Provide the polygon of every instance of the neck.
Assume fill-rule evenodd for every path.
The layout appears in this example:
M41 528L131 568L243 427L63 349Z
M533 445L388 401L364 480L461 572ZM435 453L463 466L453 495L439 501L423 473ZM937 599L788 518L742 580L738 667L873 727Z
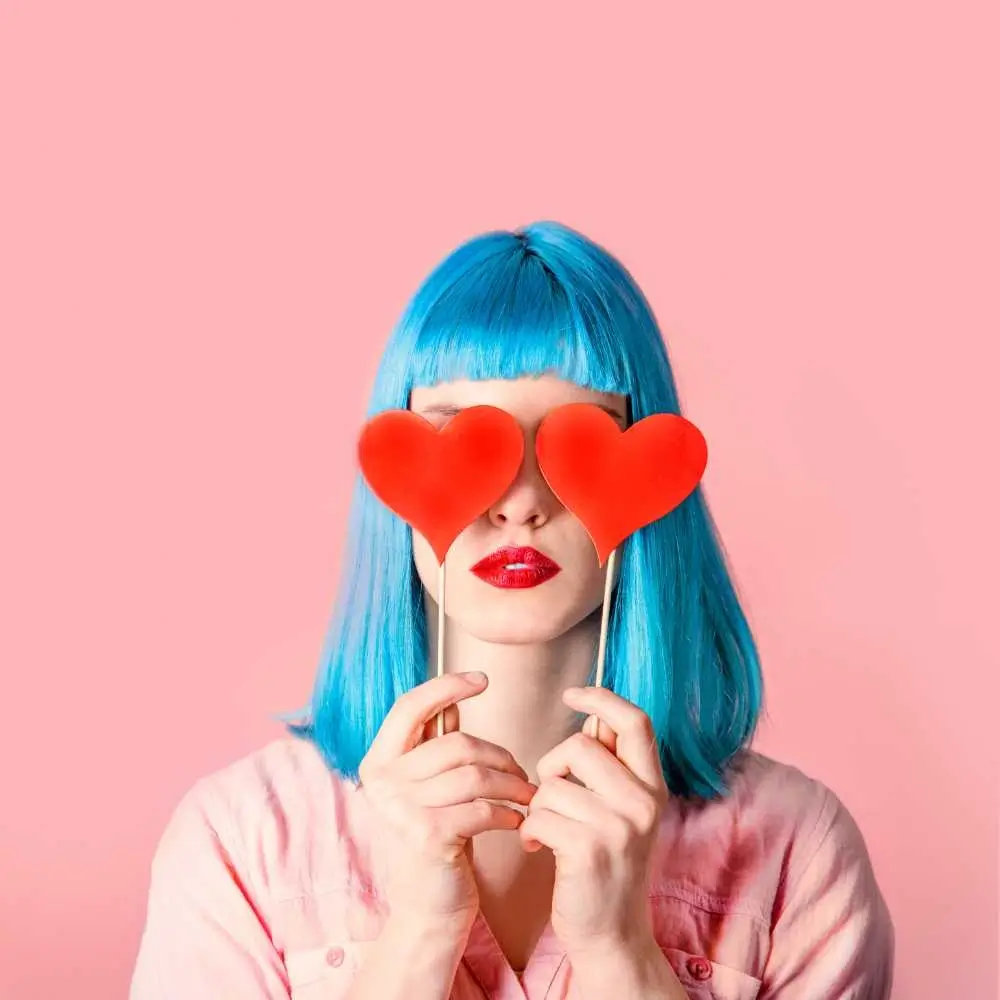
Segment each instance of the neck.
M600 616L592 615L556 639L538 644L505 644L486 642L464 631L452 619L448 619L445 632L444 659L446 672L481 670L489 677L488 687L481 695L459 702L460 730L508 749L533 781L537 780L537 764L540 758L562 740L581 728L583 716L566 706L560 695L566 687L585 685L592 669L600 628ZM437 668L437 607L428 600L427 611L429 661L428 676L435 676Z

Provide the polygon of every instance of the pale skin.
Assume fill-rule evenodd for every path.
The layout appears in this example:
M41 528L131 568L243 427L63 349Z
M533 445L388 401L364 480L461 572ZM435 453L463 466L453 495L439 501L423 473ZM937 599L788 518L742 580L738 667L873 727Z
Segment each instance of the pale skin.
M448 982L479 907L513 968L523 969L547 921L569 954L578 997L682 998L687 996L652 935L647 902L650 859L658 822L668 798L648 717L611 691L585 688L599 636L604 574L586 530L550 491L534 460L534 434L545 413L568 402L601 405L626 427L626 399L545 376L510 380L450 382L412 390L410 408L440 427L463 408L479 404L495 405L514 415L525 432L525 461L507 493L456 538L447 556L445 678L435 678L438 563L427 541L414 531L414 558L424 589L431 655L427 682L398 700L362 765L360 778L384 824L394 920L386 935L396 952L428 958L427 941L435 940L443 980ZM501 591L468 572L471 565L503 544L532 545L556 561L563 571L535 588ZM589 713L601 720L598 740L580 732ZM444 709L446 735L435 737L434 717ZM485 678L471 682L461 673L481 670Z

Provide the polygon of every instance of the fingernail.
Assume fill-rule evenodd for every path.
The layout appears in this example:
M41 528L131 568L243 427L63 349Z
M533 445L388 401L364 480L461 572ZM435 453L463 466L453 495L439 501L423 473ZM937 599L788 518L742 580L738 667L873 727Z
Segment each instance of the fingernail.
M460 673L470 684L479 684L486 680L486 674L480 671L468 671Z

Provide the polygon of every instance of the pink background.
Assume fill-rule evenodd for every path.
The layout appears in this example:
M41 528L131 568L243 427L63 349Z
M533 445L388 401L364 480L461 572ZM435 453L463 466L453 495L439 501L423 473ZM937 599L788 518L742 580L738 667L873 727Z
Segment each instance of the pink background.
M333 595L361 412L385 335L420 279L455 244L482 230L553 217L586 231L624 259L651 299L671 349L687 413L706 431L712 456L705 484L765 659L770 715L757 746L832 784L862 824L898 927L898 998L994 997L997 964L995 642L996 495L992 489L997 358L995 208L995 24L971 4L703 5L477 5L193 4L7 2L0 4L0 406L2 410L3 801L0 819L0 996L124 997L143 918L149 858L171 807L195 778L248 752L280 731L267 717L306 698Z

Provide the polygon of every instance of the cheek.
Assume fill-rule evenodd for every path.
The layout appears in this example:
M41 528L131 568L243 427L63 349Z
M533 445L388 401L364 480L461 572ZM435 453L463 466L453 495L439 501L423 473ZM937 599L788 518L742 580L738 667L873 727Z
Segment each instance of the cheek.
M412 536L414 561L418 575L424 587L435 601L437 597L439 567L436 556L428 541L418 532L412 529Z
M577 524L571 536L570 543L572 547L573 561L579 572L586 576L590 580L603 580L605 570L599 565L595 548L591 539L581 525Z
M603 598L605 575L605 568L599 565L595 549L591 540L581 525L575 525L574 530L568 534L562 547L562 563L566 574L572 581L571 588L577 595L577 599L589 606L599 605Z

